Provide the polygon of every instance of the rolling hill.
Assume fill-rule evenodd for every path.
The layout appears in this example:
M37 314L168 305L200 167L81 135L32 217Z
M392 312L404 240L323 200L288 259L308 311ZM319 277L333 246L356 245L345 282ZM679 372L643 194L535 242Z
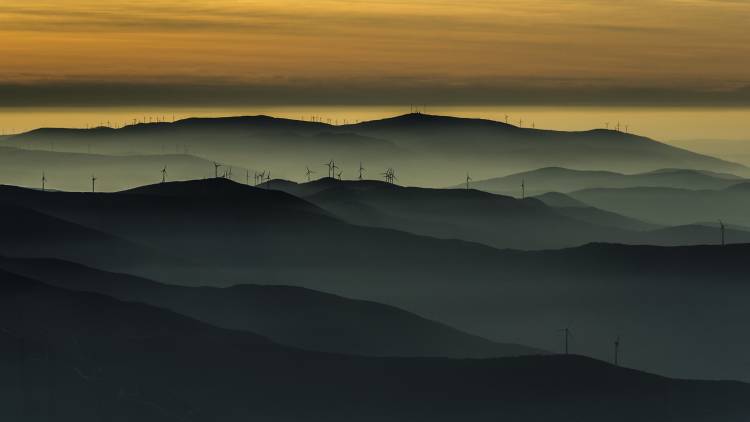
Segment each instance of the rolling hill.
M368 301L355 300L302 288L286 286L240 285L224 288L167 285L124 274L106 272L59 260L0 258L0 269L65 289L104 294L124 301L145 303L174 311L219 327L257 333L283 344L309 350L372 356L434 356L460 358L495 357L541 354L545 352L519 345L496 343L420 317L400 309Z
M592 188L623 188L646 187L659 187L698 190L715 190L728 188L745 180L737 176L697 170L683 169L663 169L637 174L625 174L607 171L576 170L558 167L549 167L515 174L508 176L476 181L471 183L473 188L494 193L516 196L520 196L522 181L526 187L526 195L533 196L553 192L565 193Z
M694 226L681 226L665 230L660 226L592 207L563 194L547 195L539 199L529 198L522 200L475 190L410 188L376 181L342 181L326 178L303 184L275 180L260 187L281 190L308 200L349 223L367 226L388 228L445 239L458 239L482 243L493 247L534 250L578 246L591 242L605 242L629 244L647 244L669 246L715 243L717 238ZM737 229L731 230L730 238L733 243L750 242L750 233ZM561 204L566 206L549 206L545 203L551 196L553 204Z
M164 310L130 302L121 302L102 295L56 288L0 271L0 317L3 321L0 388L10 400L0 410L3 420L37 419L89 421L112 420L168 421L249 420L373 421L384 420L445 421L458 419L536 421L573 413L579 421L629 421L633 419L660 421L671 416L683 421L742 421L748 413L749 386L734 382L705 382L673 380L613 366L578 356L537 357L478 360L359 358L299 351L274 344L260 336L216 328Z
M55 152L47 150L34 150L5 147L0 147L0 178L5 184L41 188L42 174L46 177L46 189L90 192L92 188L91 176L97 176L96 191L115 191L137 186L159 182L162 178L162 169L167 168L166 180L182 180L199 179L214 176L213 163L205 159L183 153L142 155L136 154L108 155L73 152ZM235 179L245 183L247 171L252 175L253 171L234 166L233 171Z
M415 113L386 119L339 126L321 123L257 116L186 119L171 123L136 124L119 129L99 128L86 130L45 128L13 136L4 140L4 145L28 148L48 148L53 142L57 151L85 152L90 144L98 154L153 154L176 148L204 158L260 169L271 169L277 177L300 180L304 176L306 166L319 173L326 171L322 164L334 158L347 179L357 177L359 163L364 161L371 177L389 167L396 168L402 183L430 186L446 186L460 181L468 170L477 180L495 176L500 172L509 173L550 166L590 169L606 168L624 172L641 172L667 168L696 169L730 173L747 171L743 166L670 146L641 136L608 130L569 132L523 128L489 120L460 118Z
M570 193L570 197L584 202L592 206L634 218L659 224L679 225L690 224L697 222L714 222L721 220L728 224L750 227L750 190L747 183L741 183L722 190L696 190L665 188L588 189Z
M750 342L737 335L748 316L743 299L749 293L745 283L748 245L672 247L633 246L594 244L572 249L537 251L500 250L472 242L414 235L390 229L355 226L336 218L318 206L282 192L248 187L220 179L204 181L167 183L114 194L74 194L3 187L0 191L1 200L138 244L179 260L151 266L136 262L112 263L104 260L108 245L89 241L88 248L102 251L68 259L97 268L120 271L172 284L220 287L241 284L293 285L395 306L479 335L547 350L559 350L559 329L570 322L577 333L573 351L609 360L612 340L619 333L628 343L625 363L653 372L681 377L750 379L750 373L742 363L750 348ZM71 242L45 251L47 257L64 257L75 244ZM9 245L2 254L17 256ZM26 230L34 232L36 224L28 224ZM467 194L458 190L451 195Z

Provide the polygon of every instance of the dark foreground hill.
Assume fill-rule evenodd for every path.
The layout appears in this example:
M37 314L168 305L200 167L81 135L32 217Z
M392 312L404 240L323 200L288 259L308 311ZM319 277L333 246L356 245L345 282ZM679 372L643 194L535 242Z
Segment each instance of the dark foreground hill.
M117 421L230 421L263 420L292 421L373 421L392 420L417 421L494 420L538 421L564 417L582 421L697 421L744 421L750 412L750 388L742 383L683 381L663 378L575 356L538 357L477 360L360 358L300 351L279 346L253 334L220 329L160 309L89 293L63 290L0 271L0 319L4 322L0 334L0 389L7 400L0 409L2 420Z
M258 333L279 343L310 350L371 356L434 356L459 358L496 357L541 354L541 351L519 345L496 343L420 317L397 308L368 301L355 300L302 288L286 286L240 285L226 288L192 287L166 285L125 274L110 273L59 260L0 258L0 268L61 288L104 294L121 300L145 303L174 311L219 327Z

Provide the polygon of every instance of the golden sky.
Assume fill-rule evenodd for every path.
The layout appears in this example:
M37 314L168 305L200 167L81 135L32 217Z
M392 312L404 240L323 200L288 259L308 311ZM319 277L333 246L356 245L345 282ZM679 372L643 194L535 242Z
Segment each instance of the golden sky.
M700 98L738 90L745 95L750 81L750 1L740 0L412 0L324 0L320 1L274 0L97 0L1 0L0 5L0 83L8 96L22 96L26 89L64 85L98 86L123 83L137 92L137 86L147 85L255 87L255 94L264 87L278 87L280 96L318 95L332 85L348 93L372 95L385 88L430 92L441 90L479 99L487 89L508 90L521 97L527 89L538 99L546 91L562 90L570 96L580 88L608 98L633 87L653 97L665 93L698 91ZM269 97L275 92L271 88L261 94Z

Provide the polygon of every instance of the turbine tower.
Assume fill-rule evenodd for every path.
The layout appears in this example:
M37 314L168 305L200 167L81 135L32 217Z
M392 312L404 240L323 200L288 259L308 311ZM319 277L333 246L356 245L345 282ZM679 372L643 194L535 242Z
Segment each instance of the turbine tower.
M45 173L43 172L42 171L42 176L41 180L42 184L42 191L45 191L46 179Z
M722 220L719 220L720 229L721 237L721 246L725 246L725 225Z
M327 163L324 163L323 165L328 167L328 177L332 177L333 165L333 160L331 160Z
M472 179L467 171L466 178L466 190L469 190L470 188L470 182Z
M359 176L358 178L361 182L363 179L363 173L365 170L366 169L362 166L362 162L360 162L359 167Z
M522 179L521 187L522 191L522 199L525 199L525 191L526 187L525 183L525 179Z
M222 165L216 162L213 162L213 163L215 170L215 178L218 178L218 169L223 166Z
M569 354L569 338L572 337L572 333L570 329L566 327L566 328L559 330L563 333L564 341L564 354L567 355Z
M96 192L95 191L95 181L98 179L94 176L96 175L92 175L91 179L92 181L92 193Z
M161 169L162 177L162 183L165 183L166 181L167 171L167 167L166 164L162 170Z
M619 351L620 341L620 337L618 336L615 341L614 344L614 364L615 366L619 366Z
M331 177L334 177L336 174L336 170L341 168L335 164L335 161L331 160Z
M308 168L310 167L306 167L306 174L308 182L312 181L311 180L311 174L316 173Z

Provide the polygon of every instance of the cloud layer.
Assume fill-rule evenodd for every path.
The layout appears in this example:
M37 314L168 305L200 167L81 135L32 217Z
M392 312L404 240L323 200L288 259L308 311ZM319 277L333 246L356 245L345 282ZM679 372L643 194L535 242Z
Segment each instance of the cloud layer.
M458 0L296 1L199 0L174 1L6 0L0 6L0 87L3 103L64 102L127 101L186 101L180 95L198 102L239 102L255 95L255 101L309 102L314 99L393 102L409 95L469 103L490 101L489 96L524 102L596 101L615 102L666 102L670 96L677 102L745 102L750 70L750 2L726 0L631 0L624 2L597 0L462 1ZM164 86L161 100L149 94L155 86ZM79 98L69 96L71 87L77 87Z

